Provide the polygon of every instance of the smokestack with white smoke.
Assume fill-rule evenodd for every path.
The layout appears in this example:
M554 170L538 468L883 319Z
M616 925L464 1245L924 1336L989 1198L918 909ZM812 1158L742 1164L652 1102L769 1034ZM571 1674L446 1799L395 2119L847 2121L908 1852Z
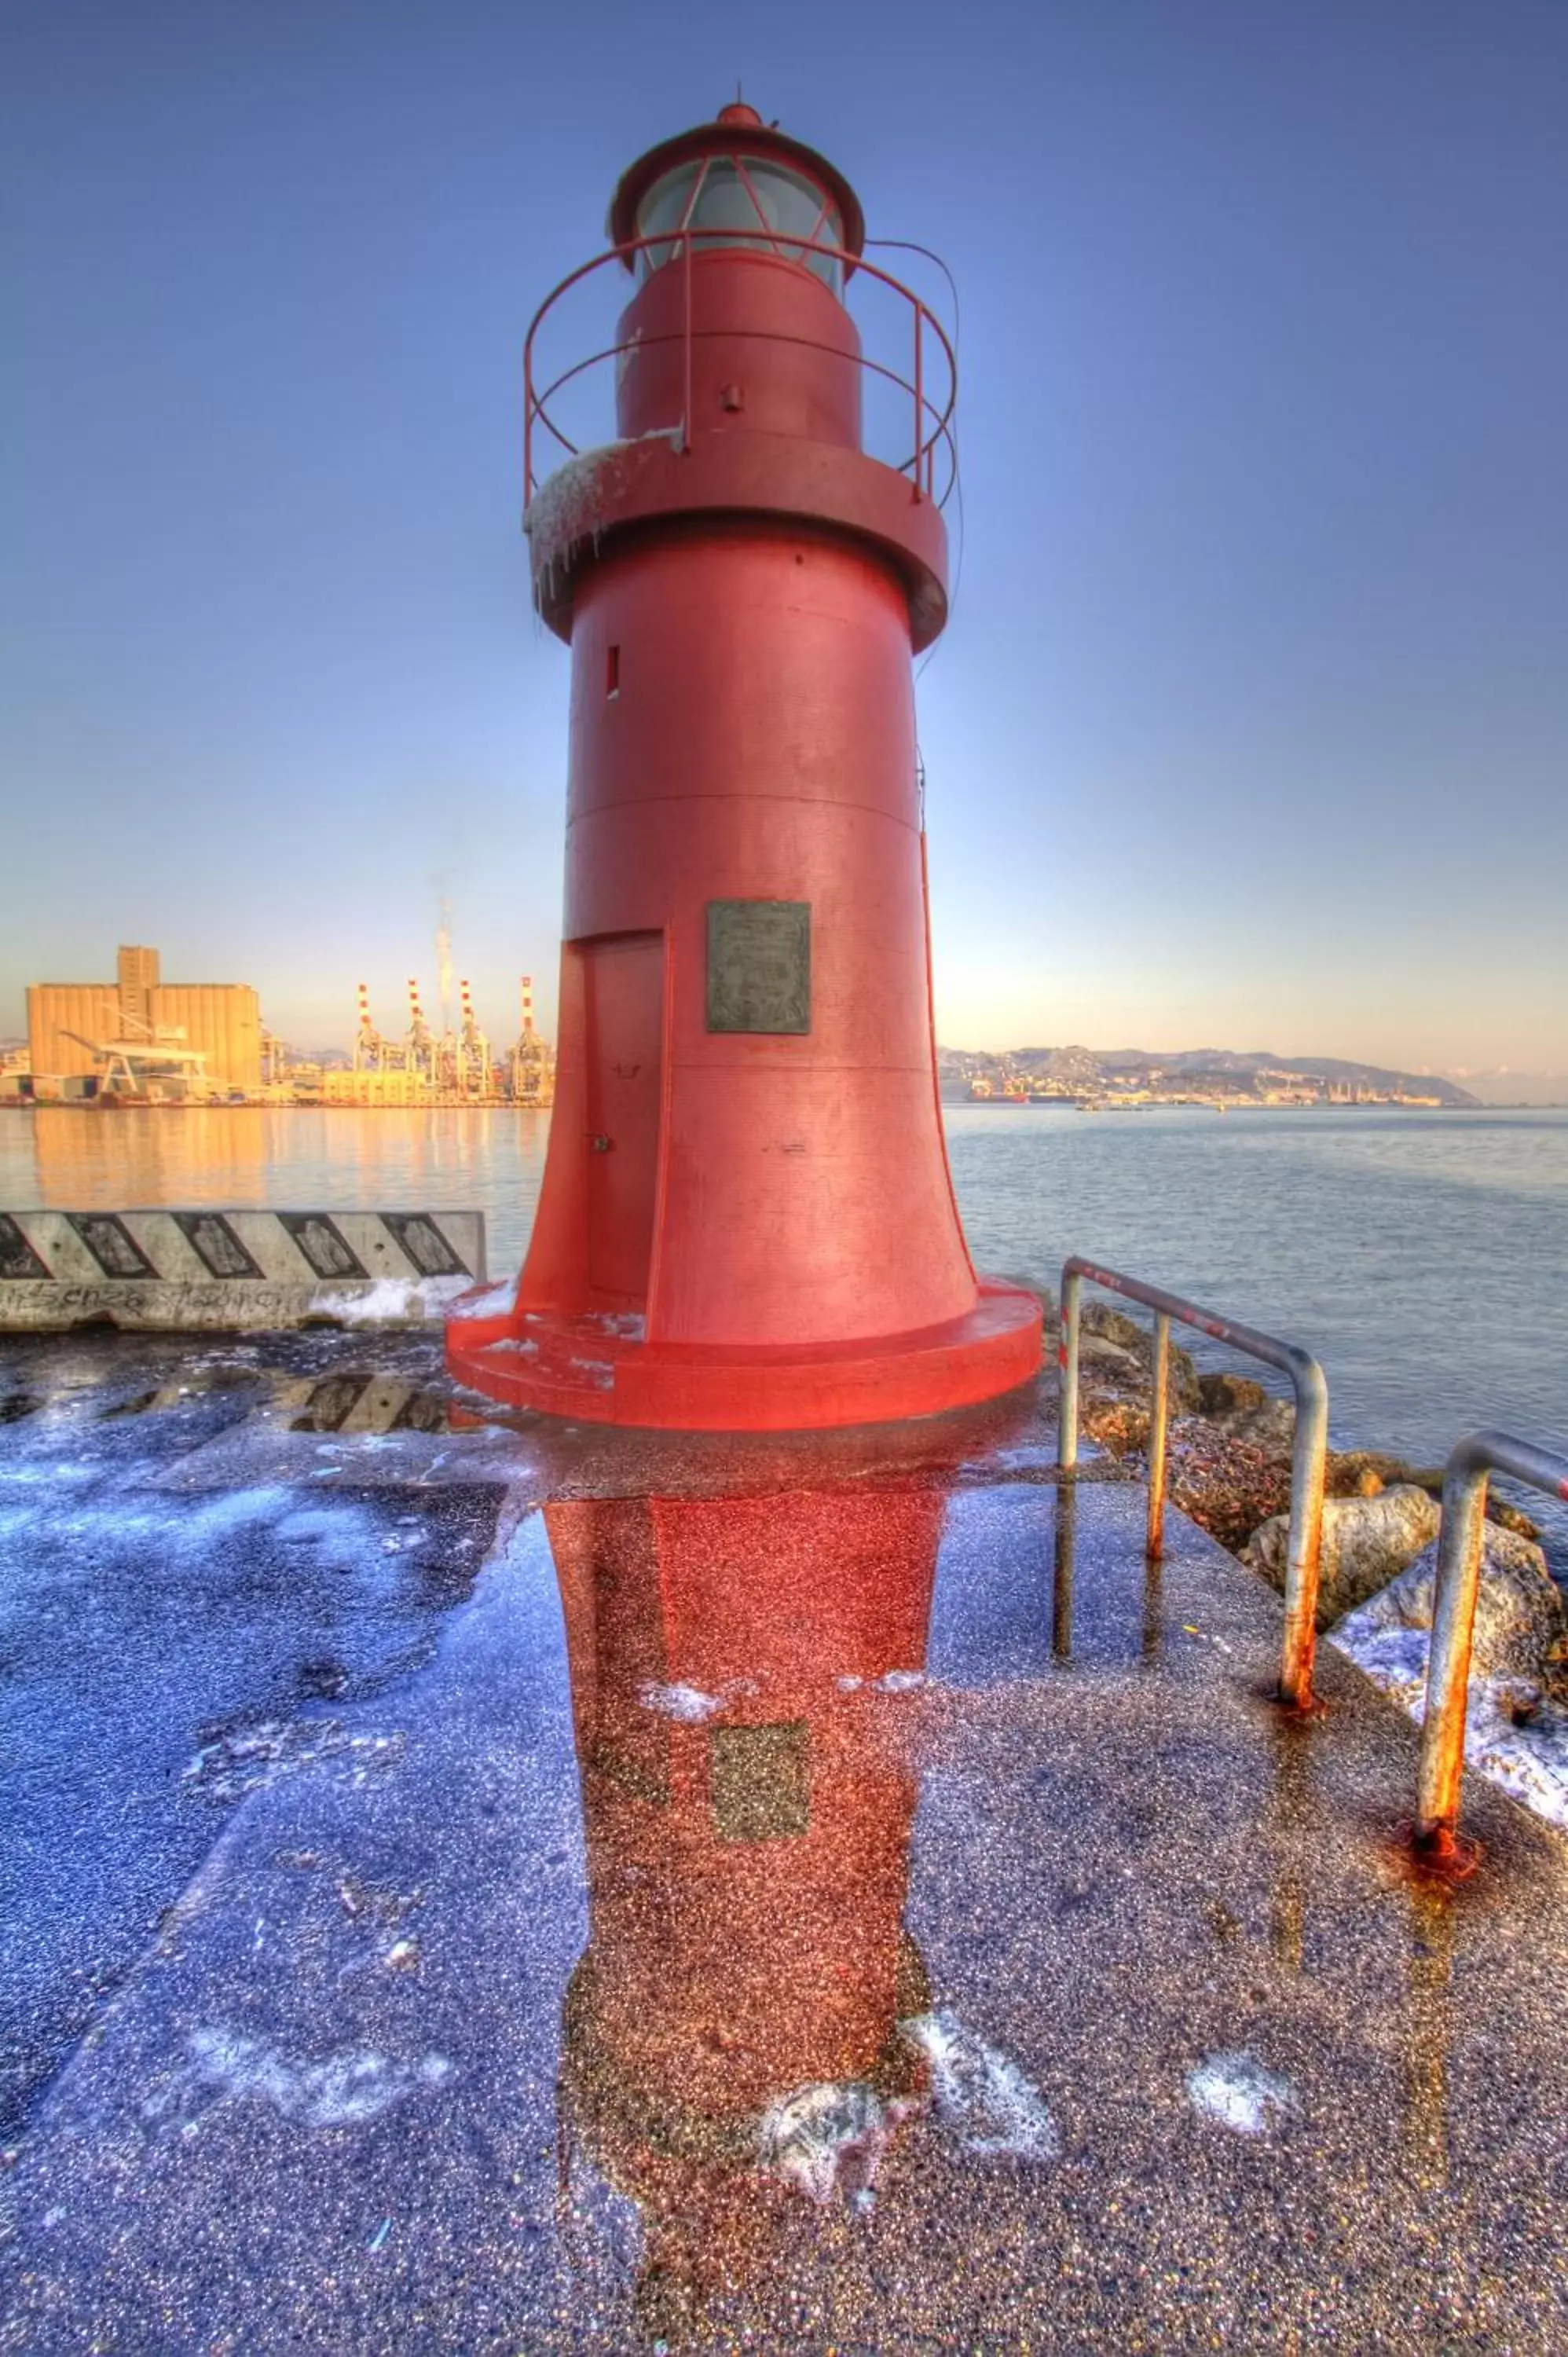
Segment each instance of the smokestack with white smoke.
M444 896L440 904L440 917L435 935L439 1002L443 1034L451 1030L451 993L454 971L452 953L451 907L449 899Z

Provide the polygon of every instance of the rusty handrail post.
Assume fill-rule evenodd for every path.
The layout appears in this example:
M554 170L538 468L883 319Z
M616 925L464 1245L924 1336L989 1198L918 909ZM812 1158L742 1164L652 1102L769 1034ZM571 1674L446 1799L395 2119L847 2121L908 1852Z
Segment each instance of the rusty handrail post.
M1056 1518L1053 1572L1052 1609L1052 1651L1055 1657L1065 1662L1071 1659L1077 1491L1073 1482L1058 1484L1055 1498Z
M1169 1387L1170 1317L1161 1311L1155 1316L1147 1459L1148 1497L1145 1552L1148 1558L1156 1561L1162 1557Z
M1494 1429L1463 1437L1447 1458L1444 1474L1413 1835L1417 1847L1441 1859L1455 1851L1464 1761L1469 1672L1482 1555L1489 1475L1498 1470L1551 1495L1568 1500L1568 1458Z
M1311 1703L1328 1427L1328 1392L1322 1367L1306 1351L1235 1321L1222 1318L1181 1297L1075 1255L1066 1261L1062 1272L1058 1466L1065 1469L1076 1464L1078 1446L1079 1337L1081 1283L1085 1280L1143 1304L1163 1317L1192 1327L1290 1375L1296 1399L1279 1696L1289 1706L1305 1710Z
M1284 1598L1285 1623L1280 1691L1283 1702L1305 1710L1311 1703L1328 1433L1328 1398L1326 1376L1315 1358L1288 1345L1296 1403Z
M1058 1469L1065 1470L1076 1466L1078 1454L1080 1287L1080 1276L1070 1261L1064 1269L1060 1298L1060 1329L1058 1341Z

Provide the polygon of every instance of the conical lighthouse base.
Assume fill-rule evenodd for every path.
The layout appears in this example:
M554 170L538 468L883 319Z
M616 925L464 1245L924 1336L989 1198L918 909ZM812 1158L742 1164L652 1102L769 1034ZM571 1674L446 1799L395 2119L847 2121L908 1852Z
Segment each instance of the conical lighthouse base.
M1040 1364L1042 1316L1039 1299L1022 1288L982 1280L976 1307L961 1318L908 1333L817 1346L693 1347L644 1341L634 1319L593 1315L571 1318L542 1312L482 1314L485 1292L453 1304L447 1329L447 1363L457 1381L507 1405L585 1423L691 1431L799 1431L904 1420L976 1405L1030 1381Z

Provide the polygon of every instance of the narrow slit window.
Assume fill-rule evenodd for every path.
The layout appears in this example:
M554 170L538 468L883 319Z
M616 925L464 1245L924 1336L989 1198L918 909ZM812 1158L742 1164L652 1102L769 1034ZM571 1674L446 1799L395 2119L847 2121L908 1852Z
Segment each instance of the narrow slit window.
M606 672L606 694L607 699L617 697L619 692L620 651L618 644L611 644L607 651Z

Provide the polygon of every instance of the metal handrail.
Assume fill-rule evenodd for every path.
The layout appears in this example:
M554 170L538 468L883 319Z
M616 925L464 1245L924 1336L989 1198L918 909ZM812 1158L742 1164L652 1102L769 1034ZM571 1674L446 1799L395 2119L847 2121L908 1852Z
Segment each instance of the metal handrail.
M1299 1347L1216 1315L1186 1299L1073 1255L1062 1270L1058 1466L1065 1470L1076 1465L1078 1453L1080 1289L1084 1280L1141 1303L1156 1312L1148 1458L1149 1487L1147 1549L1156 1560L1162 1552L1170 1322L1174 1318L1290 1375L1296 1401L1284 1601L1284 1627L1279 1691L1281 1701L1304 1710L1311 1705L1328 1422L1326 1377L1317 1361Z
M1425 1712L1421 1740L1413 1838L1417 1847L1438 1860L1452 1859L1458 1846L1456 1836L1467 1712L1469 1670L1479 1585L1488 1480L1495 1470L1551 1495L1568 1500L1568 1458L1497 1430L1481 1430L1460 1439L1445 1464L1427 1673Z
M673 334L628 339L596 351L563 371L543 391L534 396L534 415L571 458L581 455L580 447L563 434L544 406L560 390L596 365L628 353L642 353L676 339ZM693 342L721 337L729 341L754 340L785 344L845 360L908 393L919 393L918 387L884 364L863 354L851 355L820 339L785 334L768 329L726 327L695 331ZM944 506L950 493L956 469L956 450L950 427L940 420L933 404L920 393L924 411L935 421L930 440L932 449L939 439L948 447L949 478L937 505ZM926 495L934 497L934 477L927 467ZM894 471L908 473L915 461L907 457Z
M956 475L957 455L951 426L957 394L956 354L940 319L907 285L851 249L814 237L784 239L792 267L798 255L821 254L890 288L910 305L914 320L914 381L861 354L833 350L835 357L887 379L910 394L914 404L914 449L895 471L913 471L912 498L945 505ZM693 331L692 309L692 262L697 242L705 239L721 247L745 242L766 245L777 254L782 234L775 230L685 226L642 236L607 249L565 276L541 303L530 324L524 342L524 504L531 502L537 486L532 460L535 419L570 453L575 448L549 415L543 404L564 384L594 363L644 346L619 342L565 371L541 393L535 387L533 359L535 339L544 318L564 295L595 272L618 261L629 265L638 253L653 246L671 249L670 267L682 267L684 282L682 336L684 350L685 413L682 422L682 448L691 445L693 343L700 331ZM940 343L949 374L946 399L940 406L926 393L925 330L929 328ZM950 477L940 500L935 495L935 453L939 441L947 444ZM810 339L782 336L772 340L809 343Z

